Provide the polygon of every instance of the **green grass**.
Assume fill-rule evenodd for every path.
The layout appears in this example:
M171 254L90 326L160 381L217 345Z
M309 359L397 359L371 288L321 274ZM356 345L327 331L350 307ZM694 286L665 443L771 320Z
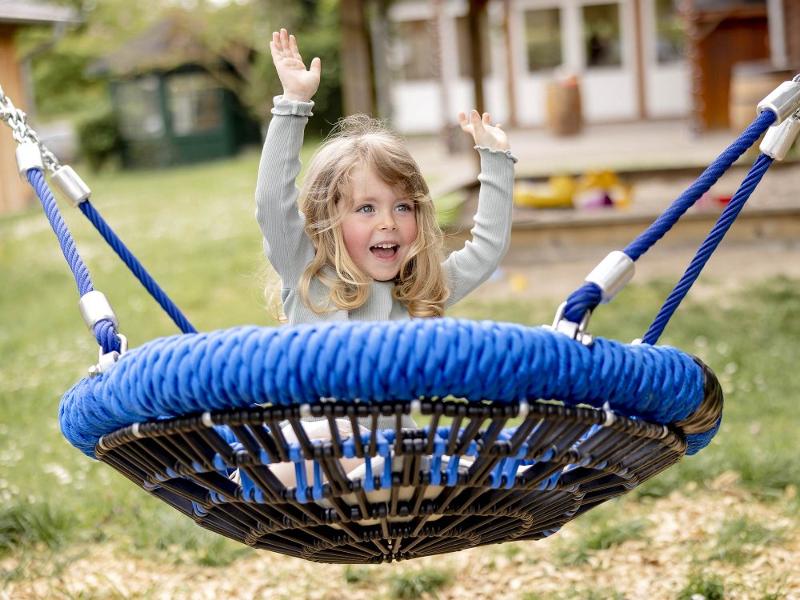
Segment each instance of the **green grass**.
M723 581L719 576L705 571L695 570L689 576L685 585L679 592L677 596L677 600L723 600L725 597L725 589Z
M451 582L453 575L450 571L433 568L424 568L417 570L409 570L392 575L389 580L390 597L397 600L414 600L422 597L426 594L436 597L435 592Z
M716 543L710 558L724 561L736 565L740 565L756 557L761 547L779 544L784 540L784 534L777 530L766 526L745 517L738 517L724 521L718 533Z
M618 546L629 540L639 540L644 538L649 524L645 519L627 519L616 504L601 506L590 511L570 527L576 533L576 537L566 542L562 538L557 546L555 557L558 562L565 566L579 565L588 562L590 556L597 551L604 550Z
M19 215L0 217L0 484L4 550L19 555L38 547L89 544L112 539L130 553L166 557L175 548L180 561L223 565L237 558L240 547L220 542L215 536L193 535L194 525L108 468L89 459L68 445L59 431L57 419L60 395L82 377L97 357L97 346L78 316L76 288L39 207L33 207ZM201 331L248 323L275 324L264 299L264 286L277 284L263 258L260 233L253 217L253 196L258 156L250 152L236 159L181 169L84 175L94 190L94 204ZM689 300L678 312L662 341L698 355L718 373L727 395L723 429L709 448L656 478L639 492L641 497L662 495L691 481L701 486L729 469L740 474L743 484L765 498L782 497L787 486L800 487L800 461L796 461L796 400L800 376L795 364L800 333L800 281L775 278L740 291L723 302ZM96 288L107 294L133 347L155 337L175 334L176 329L76 210L66 209L65 218L91 271ZM642 334L670 287L666 282L628 288L614 302L596 311L591 324L593 333L628 341ZM506 300L501 302L483 302L467 299L451 315L540 325L551 320L557 301ZM585 547L617 542L605 531Z

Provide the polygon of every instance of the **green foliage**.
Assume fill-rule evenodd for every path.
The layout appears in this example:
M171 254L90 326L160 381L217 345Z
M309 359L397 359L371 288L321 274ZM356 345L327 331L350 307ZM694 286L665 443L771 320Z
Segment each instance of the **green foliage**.
M435 594L436 590L448 585L452 579L451 572L428 567L418 570L412 570L401 572L392 576L389 581L390 585L391 597L400 600L414 600L421 597L425 594Z
M78 123L78 129L79 150L82 157L86 160L93 171L97 171L111 160L118 158L121 147L121 137L116 117L112 109L108 107Z
M587 562L592 553L617 546L629 540L642 539L648 524L643 520L623 520L606 518L607 511L598 512L600 513L592 519L588 517L593 513L590 511L584 521L577 521L578 527L582 527L579 537L571 543L562 545L557 551L557 558L560 563L567 565L577 565Z
M306 62L317 55L323 60L323 75L319 90L314 99L316 117L309 125L308 134L312 136L325 135L342 114L339 7L335 0L305 0L299 3L287 3L276 0L251 0L238 2L216 3L199 0L189 13L182 13L172 4L132 3L127 0L76 0L70 3L81 11L84 21L80 26L73 27L55 41L49 29L34 29L23 32L22 55L32 54L33 80L39 114L44 119L66 116L84 117L108 97L106 76L91 76L91 67L170 13L182 14L191 21L192 31L207 52L203 62L219 83L232 91L252 118L261 123L266 117L271 97L282 92L271 58L268 45L271 31L285 26L297 35Z
M17 552L25 548L32 548L42 545L50 549L56 549L69 539L75 524L75 519L68 513L48 503L43 502L27 503L16 501L5 505L0 510L0 556L12 552Z
M723 600L725 596L724 591L724 585L722 580L718 575L696 570L689 574L687 582L678 594L677 600Z
M780 543L784 537L781 532L764 526L745 517L739 517L724 521L718 535L714 550L710 558L725 561L736 565L740 565L756 557L760 547Z
M346 583L350 585L362 585L367 583L370 581L371 571L368 567L352 565L346 565L344 572L344 578Z

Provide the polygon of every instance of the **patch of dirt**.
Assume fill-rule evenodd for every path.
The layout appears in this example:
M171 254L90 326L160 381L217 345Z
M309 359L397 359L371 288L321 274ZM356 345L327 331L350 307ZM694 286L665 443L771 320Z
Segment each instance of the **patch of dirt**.
M793 488L788 488L784 497L765 505L739 486L735 474L725 472L701 491L690 486L658 500L619 500L608 512L616 523L639 520L647 524L641 536L605 550L588 551L586 561L569 565L558 559L564 547L579 546L585 531L579 519L548 540L498 545L396 564L363 567L317 564L266 552L255 552L226 567L176 566L120 555L111 543L69 550L75 558L59 575L33 575L47 571L46 565L28 565L30 576L6 583L1 598L147 597L176 599L247 598L332 600L342 598L358 600L392 597L392 578L424 569L433 569L451 574L449 584L419 597L446 600L489 597L493 600L525 600L537 598L596 598L617 597L654 600L675 598L692 577L716 578L724 584L725 598L800 598L800 537ZM734 563L718 559L721 527L733 519L742 519L773 531L780 537L756 546L738 545L745 557Z

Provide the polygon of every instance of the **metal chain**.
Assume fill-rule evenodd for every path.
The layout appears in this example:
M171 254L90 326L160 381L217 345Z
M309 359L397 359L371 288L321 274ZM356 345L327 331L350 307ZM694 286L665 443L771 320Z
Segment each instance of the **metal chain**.
M11 129L14 140L19 144L30 142L37 144L40 150L43 162L45 166L52 175L61 165L55 155L42 143L34 129L28 125L26 113L16 107L0 86L0 120L4 121Z

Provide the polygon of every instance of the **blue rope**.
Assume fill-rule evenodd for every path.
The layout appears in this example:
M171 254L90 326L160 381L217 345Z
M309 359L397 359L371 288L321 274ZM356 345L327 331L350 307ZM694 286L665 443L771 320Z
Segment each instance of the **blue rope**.
M130 251L88 200L79 204L80 210L95 227L120 258L183 333L196 333L196 330L175 304Z
M635 262L670 230L681 217L704 193L708 191L743 153L750 148L775 120L775 114L771 111L764 111L754 120L735 142L725 149L691 186L687 189L641 234L622 251ZM568 297L564 313L566 319L573 322L580 322L586 312L595 308L601 302L601 293L596 284L585 283Z
M289 328L241 327L227 330L157 339L126 353L108 373L82 380L64 395L60 409L61 430L70 442L91 457L99 437L126 425L162 417L266 404L294 406L330 397L352 402L368 397L373 402L409 401L414 398L451 396L505 403L541 398L600 407L607 401L616 412L662 423L678 422L694 412L704 397L704 372L690 356L673 348L645 345L627 345L600 338L587 347L549 329L486 321L479 322L446 318L383 322L350 322L305 324Z
M94 289L88 269L78 253L73 239L58 209L54 198L41 169L30 169L25 173L29 183L34 188L52 228L58 239L63 254L72 272L78 288L78 292L81 297ZM100 320L94 327L94 334L104 353L120 350L120 342L112 323L107 320Z
M699 275L705 265L741 211L745 204L760 181L773 162L773 159L761 153L739 188L700 247L681 279L672 291L644 336L642 342L655 345L673 314Z

